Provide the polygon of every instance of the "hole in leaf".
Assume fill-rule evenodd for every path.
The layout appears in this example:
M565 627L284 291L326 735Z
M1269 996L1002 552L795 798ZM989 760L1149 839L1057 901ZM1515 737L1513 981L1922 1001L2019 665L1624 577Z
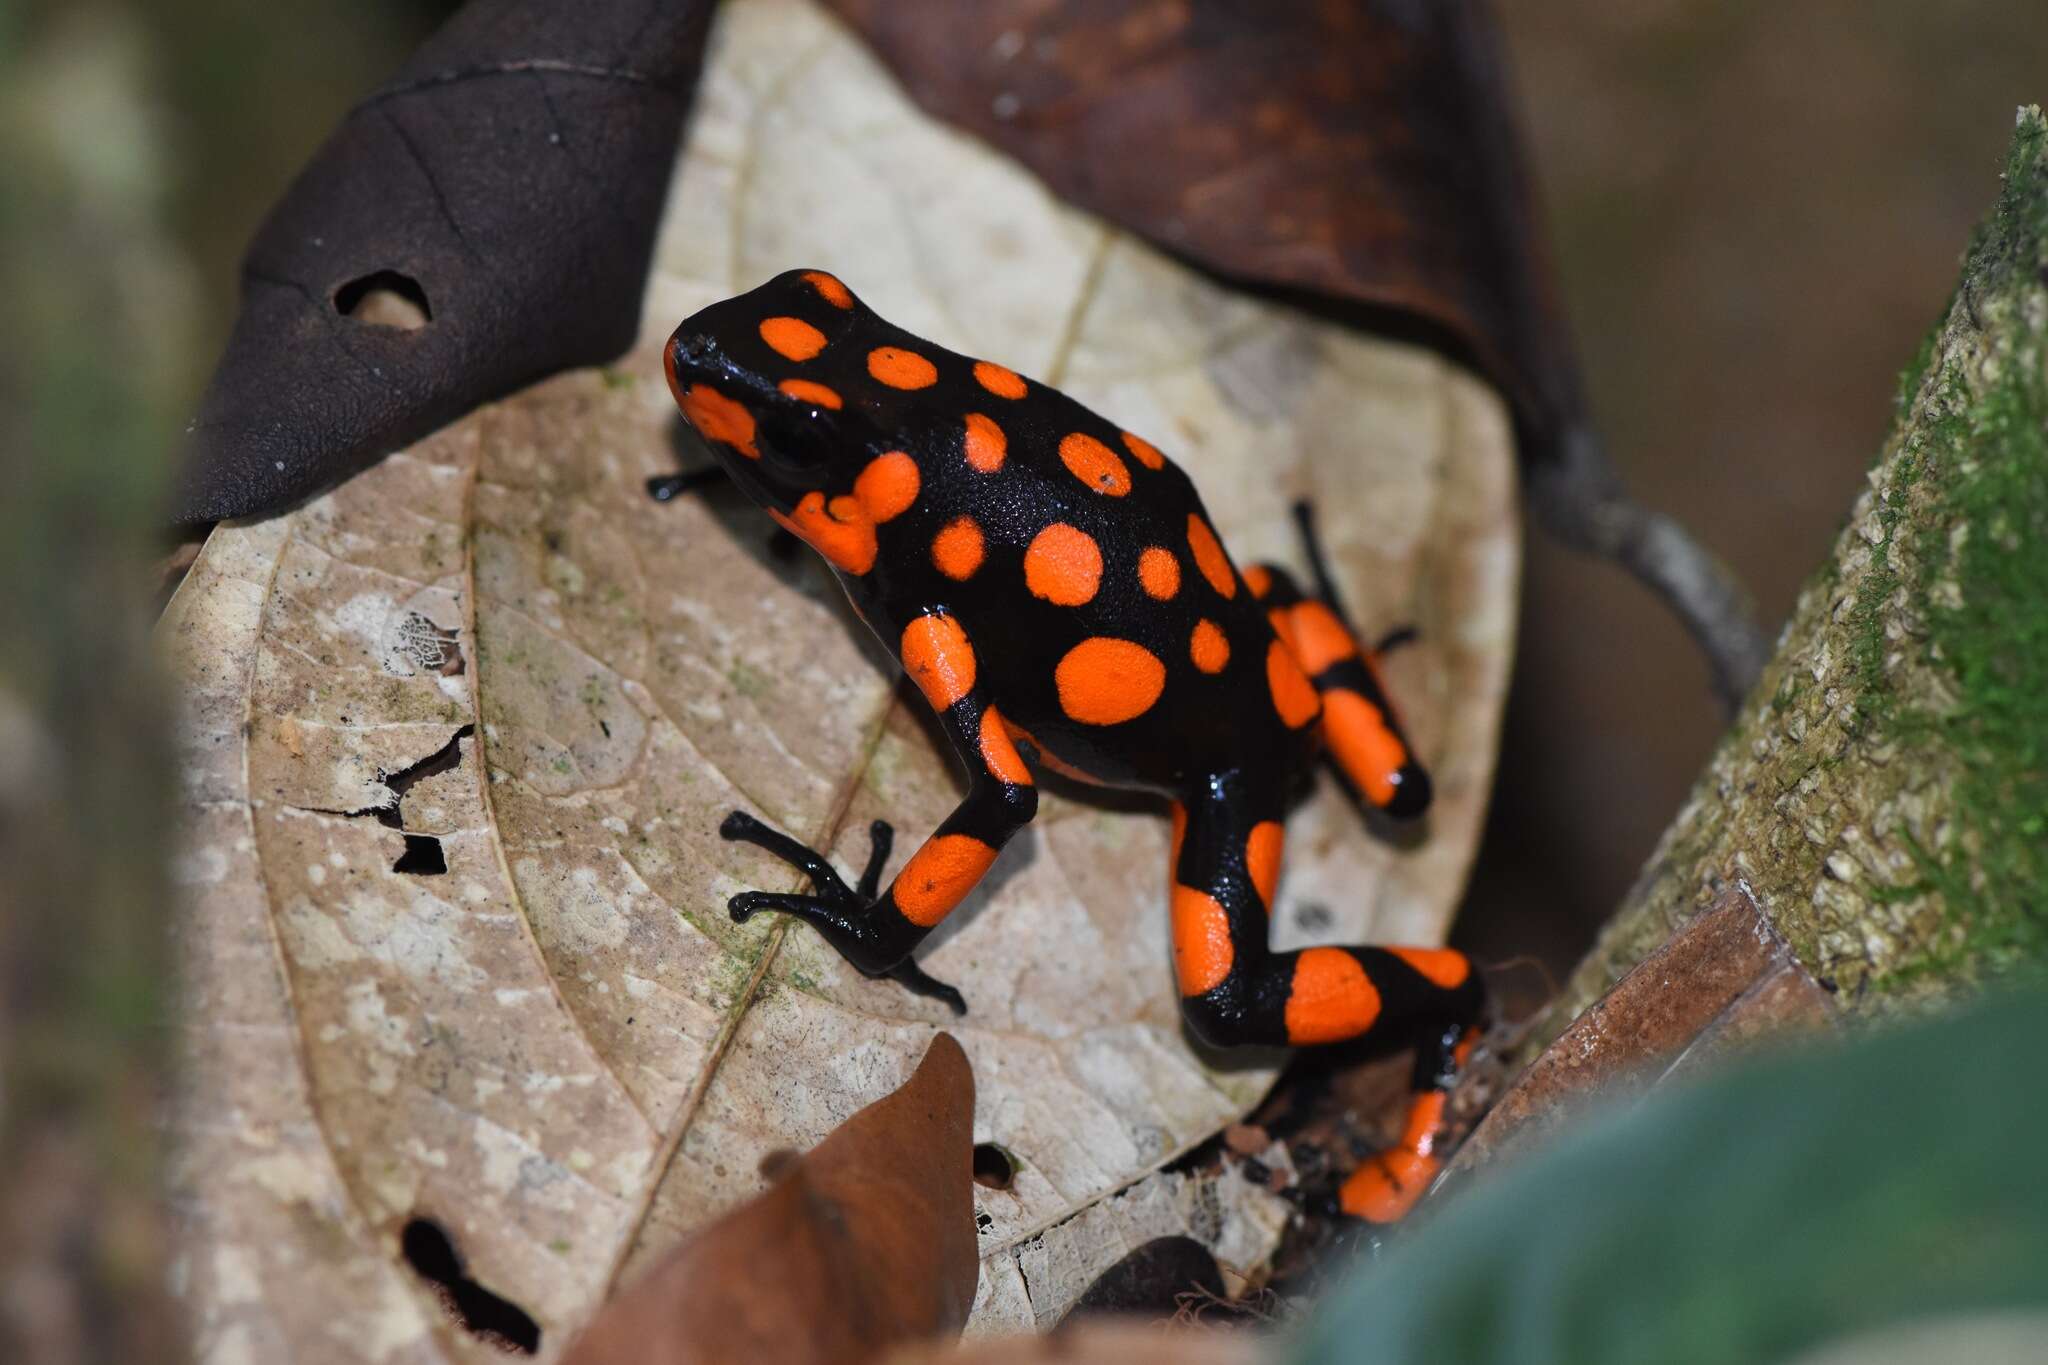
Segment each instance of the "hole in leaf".
M333 304L337 312L358 322L407 330L419 330L432 320L432 312L426 293L418 281L397 271L381 270L355 278L341 285L333 294Z
M973 1148L972 1159L973 1182L984 1187L999 1190L1009 1190L1015 1178L1015 1164L1009 1153L995 1143L980 1143Z
M408 1264L434 1287L449 1315L475 1336L496 1347L531 1355L538 1351L541 1333L533 1319L517 1306L486 1289L466 1275L459 1254L445 1230L430 1218L414 1217L405 1224L401 1237L401 1248Z
M394 872L421 875L444 875L447 870L444 852L440 840L434 836L406 833L404 837L405 850L391 867Z

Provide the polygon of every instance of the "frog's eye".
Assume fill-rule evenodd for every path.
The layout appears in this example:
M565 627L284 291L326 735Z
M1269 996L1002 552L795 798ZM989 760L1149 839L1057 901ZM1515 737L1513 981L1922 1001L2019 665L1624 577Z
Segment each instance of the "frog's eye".
M784 464L807 470L825 465L842 443L839 438L833 408L800 399L793 403L773 403L759 417L759 443L766 453Z

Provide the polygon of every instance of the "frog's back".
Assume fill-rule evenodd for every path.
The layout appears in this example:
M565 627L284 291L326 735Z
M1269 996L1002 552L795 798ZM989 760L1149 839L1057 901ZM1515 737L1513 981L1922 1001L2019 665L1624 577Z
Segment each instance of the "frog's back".
M1058 391L994 363L954 353L888 323L819 272L794 272L699 316L732 356L759 370L752 384L828 407L842 446L817 481L827 506L874 519L875 552L871 565L837 564L851 598L892 649L912 618L939 609L959 619L974 649L978 677L1012 728L1026 732L1039 749L1105 783L1181 792L1189 781L1232 767L1292 769L1313 753L1314 693L1278 641L1255 594L1229 558L1189 477L1156 447Z

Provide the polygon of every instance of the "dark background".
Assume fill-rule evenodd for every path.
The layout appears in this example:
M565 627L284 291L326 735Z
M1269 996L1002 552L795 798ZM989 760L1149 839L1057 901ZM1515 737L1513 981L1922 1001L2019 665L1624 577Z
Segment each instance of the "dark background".
M1740 574L1773 630L1836 532L1886 429L1897 375L1943 307L1968 230L1991 201L2015 105L2048 97L2048 22L2037 0L1806 0L1796 5L1665 0L1522 0L1501 5L1539 181L1597 415L1623 473L1644 501L1678 515ZM1493 960L1530 952L1562 973L1620 897L1688 788L1722 725L1691 644L1647 594L1613 570L1560 549L1531 531L1521 642L1495 807L1460 939ZM160 131L166 238L189 271L190 345L174 384L195 394L231 318L237 255L270 201L351 101L384 76L452 6L423 0L190 0L172 7L50 11L133 28L142 48L134 72Z

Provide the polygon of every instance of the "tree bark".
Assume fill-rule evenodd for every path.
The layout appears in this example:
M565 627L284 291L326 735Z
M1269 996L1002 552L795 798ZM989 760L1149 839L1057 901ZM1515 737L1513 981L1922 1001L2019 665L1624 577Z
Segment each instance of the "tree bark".
M1631 891L1529 1045L1540 1047L1637 964L1729 891L1748 893L1803 967L1852 1015L1907 1007L2039 958L2048 940L2048 600L2048 347L2048 125L2032 106L2020 111L1999 203L1972 240L1952 306L1901 381L1899 420L1829 559L1803 591L1771 661Z

